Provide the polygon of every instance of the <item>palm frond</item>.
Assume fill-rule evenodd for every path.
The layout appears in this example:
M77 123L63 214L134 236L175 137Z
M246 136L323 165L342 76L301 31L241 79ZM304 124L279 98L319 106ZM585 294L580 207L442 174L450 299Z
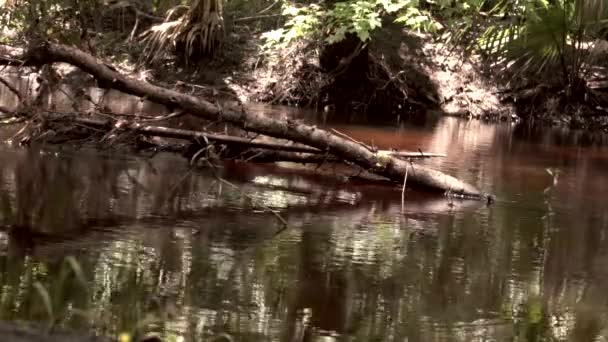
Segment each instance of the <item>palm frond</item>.
M572 75L580 72L583 62L585 42L595 39L599 33L608 28L608 0L571 0L551 1L538 0L521 2L501 1L488 12L496 18L480 36L477 41L478 50L486 57L498 64L502 64L505 69L518 70L518 72L542 72L549 68L559 67L565 75L564 79L573 79Z
M200 56L213 54L220 48L224 33L223 10L222 0L196 0L189 6L177 6L168 11L165 22L152 27L142 34L146 45L147 62L157 61L168 54L177 52L181 54L186 64L192 64ZM177 12L185 9L185 12L178 15ZM170 20L177 15L179 19Z

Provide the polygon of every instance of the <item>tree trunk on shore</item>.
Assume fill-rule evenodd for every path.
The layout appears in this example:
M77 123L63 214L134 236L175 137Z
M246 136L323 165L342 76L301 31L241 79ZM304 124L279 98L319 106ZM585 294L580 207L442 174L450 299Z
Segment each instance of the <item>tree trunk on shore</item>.
M422 186L432 190L448 192L468 197L489 200L490 196L481 192L473 186L443 173L384 154L380 154L362 145L313 126L303 124L290 120L279 120L260 114L246 112L242 109L224 108L200 98L158 86L123 75L102 61L76 48L49 42L42 42L30 48L24 57L24 61L39 65L60 62L71 64L96 77L99 82L126 93L142 97L173 109L179 109L196 116L210 120L228 122L247 131L253 132L301 143L324 151L346 161L357 165L369 171L397 182L402 183L407 171L408 185Z

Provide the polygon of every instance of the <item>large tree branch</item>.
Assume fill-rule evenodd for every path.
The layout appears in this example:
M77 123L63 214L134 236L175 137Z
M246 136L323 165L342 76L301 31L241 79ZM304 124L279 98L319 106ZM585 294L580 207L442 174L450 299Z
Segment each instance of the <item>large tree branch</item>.
M153 144L154 147L177 153L186 153L194 148L200 149L214 143L220 144L229 147L227 153L221 156L255 162L267 162L286 161L302 163L312 163L316 164L330 162L334 163L343 161L334 156L315 148L299 145L287 145L283 143L262 142L240 137L181 129L150 125L138 122L128 122L124 120L118 120L113 125L112 121L78 117L78 114L66 114L59 117L54 113L44 118L59 125L74 124L110 133L114 129L127 132L134 132L143 136L158 137L186 140L190 144L172 144L168 142L157 144L147 140L146 144ZM378 151L382 153L398 157L415 159L422 158L441 157L446 155L431 153L399 151Z
M190 130L151 125L137 121L131 122L124 120L117 120L114 127L121 130L132 131L143 135L186 140L201 145L207 145L207 141L211 143L216 143L250 149L264 149L274 151L280 151L307 154L303 160L313 160L312 162L323 160L327 161L327 153L319 149L301 145L286 145L285 143L263 142L241 137ZM78 117L78 114L67 113L63 113L63 115L57 116L50 115L44 119L58 122L75 123L109 131L112 127L112 122L107 120L102 120ZM419 159L424 158L445 157L445 154L430 153L422 152L397 151L379 150L378 153L403 158ZM309 158L311 155L317 155L319 158ZM335 157L330 161L337 161Z
M63 62L71 64L94 76L102 83L126 93L139 96L171 108L179 108L193 115L210 120L220 120L231 123L245 130L302 143L335 155L340 158L351 162L363 168L397 182L401 182L408 171L408 184L413 184L441 191L449 191L456 194L483 199L492 198L471 185L438 171L404 161L391 156L381 155L358 144L335 135L322 129L289 120L282 121L257 113L249 113L241 110L225 109L199 98L128 77L114 70L98 59L76 48L49 42L43 42L31 48L27 54L27 59L39 65L56 62Z

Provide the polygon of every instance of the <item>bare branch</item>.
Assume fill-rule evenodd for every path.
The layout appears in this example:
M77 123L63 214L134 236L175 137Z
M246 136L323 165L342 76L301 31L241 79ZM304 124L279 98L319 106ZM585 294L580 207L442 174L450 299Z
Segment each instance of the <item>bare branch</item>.
M1 83L8 89L17 96L18 99L20 103L22 103L24 98L19 90L11 84L7 80L0 76L0 83Z

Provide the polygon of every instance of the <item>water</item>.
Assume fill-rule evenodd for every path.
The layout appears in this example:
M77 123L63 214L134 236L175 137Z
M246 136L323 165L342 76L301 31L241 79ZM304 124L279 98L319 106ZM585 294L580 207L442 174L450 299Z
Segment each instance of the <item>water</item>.
M208 169L189 172L186 161L167 154L152 157L56 148L28 149L0 146L0 313L0 320L54 323L59 327L107 334L156 332L167 341L203 341L229 336L235 341L601 341L608 339L608 204L608 149L605 138L569 131L537 130L523 126L496 125L446 118L398 128L375 128L339 125L332 126L360 140L372 141L379 147L446 153L448 157L424 162L495 194L499 200L489 207L477 202L463 202L407 191L404 214L401 210L401 191L397 188L315 175L304 170L237 164L225 165L216 172L239 188L220 181ZM290 226L285 231L269 209L277 210ZM546 168L560 170L556 185Z

